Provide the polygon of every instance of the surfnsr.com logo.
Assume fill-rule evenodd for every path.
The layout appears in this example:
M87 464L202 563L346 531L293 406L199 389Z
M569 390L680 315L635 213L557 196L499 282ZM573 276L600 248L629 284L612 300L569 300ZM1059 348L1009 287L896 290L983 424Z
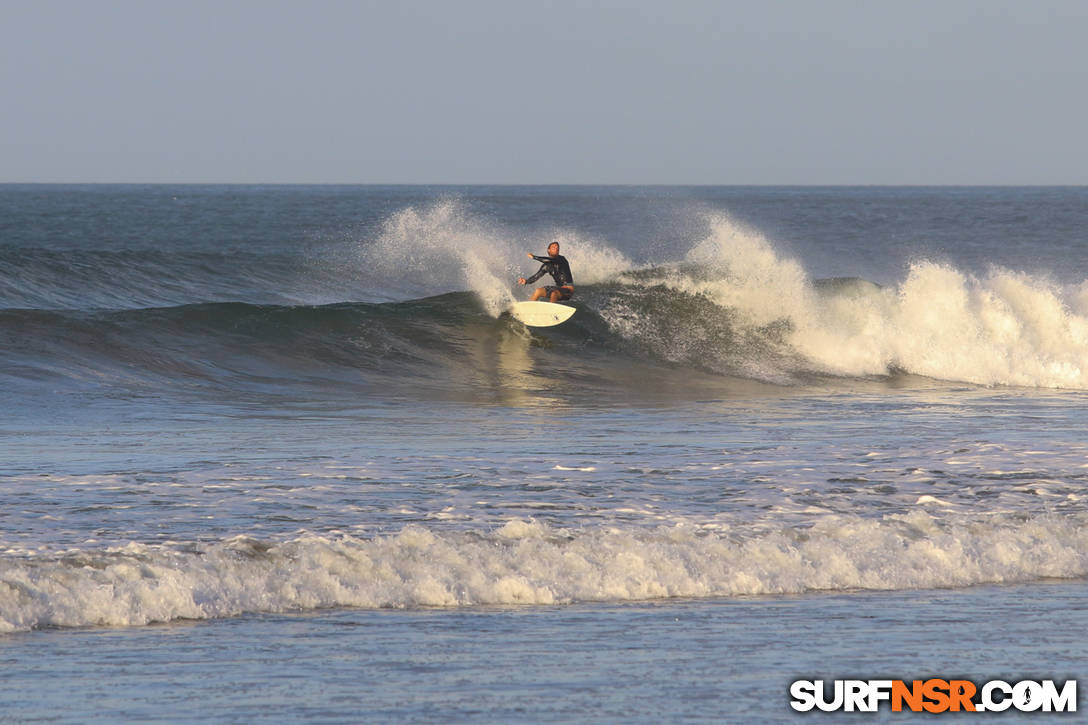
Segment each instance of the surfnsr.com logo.
M978 685L968 680L949 680L933 678L925 680L835 680L827 686L823 680L797 680L790 686L791 706L795 711L806 712L816 709L822 711L877 712L885 702L894 713L904 711L937 713L950 712L1003 712L1011 709L1022 712L1075 712L1077 708L1077 680L1067 680L1060 687L1052 680L1008 682L995 680Z

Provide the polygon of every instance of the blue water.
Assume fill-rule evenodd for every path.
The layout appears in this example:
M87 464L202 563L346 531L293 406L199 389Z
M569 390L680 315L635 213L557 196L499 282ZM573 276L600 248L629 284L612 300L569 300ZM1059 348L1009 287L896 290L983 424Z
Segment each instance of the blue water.
M966 677L973 680L1077 677L1084 669L1088 441L1083 435L1088 388L1088 197L1086 189L505 187L0 186L0 595L0 716L19 722L371 720L579 721L792 720L787 688L793 679ZM524 257L559 239L575 273L577 314L560 328L529 331L503 312L529 292L514 282L532 269Z

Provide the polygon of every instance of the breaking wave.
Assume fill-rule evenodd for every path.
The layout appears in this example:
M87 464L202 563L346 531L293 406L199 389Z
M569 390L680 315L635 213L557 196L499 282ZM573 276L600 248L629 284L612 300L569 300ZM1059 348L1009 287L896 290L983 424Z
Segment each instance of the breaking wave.
M1088 576L1088 528L1081 518L990 519L950 522L919 512L877 520L848 516L825 516L809 528L759 532L711 531L684 525L655 529L567 529L516 519L493 531L435 532L413 524L394 534L371 539L306 535L280 542L238 537L216 543L153 545L134 543L110 549L5 555L0 561L0 631L18 631L46 627L123 626L175 620L229 617L244 613L301 611L335 607L392 608L571 603L784 594L865 589L886 590L951 587Z
M514 334L504 309L528 293L514 281L536 267L524 255L558 239L575 270L577 315L563 327L536 337L520 332L524 347L545 340L570 359L593 357L598 365L624 365L632 359L790 386L835 377L854 378L906 374L973 384L1088 389L1088 282L1069 288L1037 275L997 267L980 274L925 259L912 263L900 283L882 286L858 278L812 279L801 263L778 251L768 239L720 214L704 214L704 235L676 258L636 263L607 243L554 227L516 233L480 218L454 199L422 207L407 207L387 217L373 236L339 253L326 270L310 259L302 281L295 276L298 261L279 253L244 261L209 252L169 255L158 252L7 251L0 277L0 340L6 375L27 378L64 377L102 382L144 377L193 379L293 377L301 371L319 378L354 370L434 375L434 369L478 365L496 339Z
M724 371L735 371L775 382L790 382L803 372L852 377L904 373L975 384L1088 389L1088 282L1071 289L1025 273L996 268L979 277L940 263L919 261L912 264L903 283L885 288L858 278L812 280L797 261L781 256L765 238L720 216L710 220L711 234L692 248L682 263L627 274L629 290L659 286L658 299L650 306L621 292L603 305L602 316L625 337L639 340L667 359L688 362L696 359Z

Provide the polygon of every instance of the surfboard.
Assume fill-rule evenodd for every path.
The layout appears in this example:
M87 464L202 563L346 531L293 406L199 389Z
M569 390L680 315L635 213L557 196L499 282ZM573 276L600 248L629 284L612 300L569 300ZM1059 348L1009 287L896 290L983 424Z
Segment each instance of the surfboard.
M523 301L514 303L509 309L512 316L526 325L534 327L546 327L558 325L571 317L575 312L575 307L554 303L539 301Z

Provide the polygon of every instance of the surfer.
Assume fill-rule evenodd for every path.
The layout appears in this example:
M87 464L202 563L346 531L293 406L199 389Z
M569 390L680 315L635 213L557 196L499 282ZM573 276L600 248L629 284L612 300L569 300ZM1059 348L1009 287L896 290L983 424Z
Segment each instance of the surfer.
M534 292L531 301L538 301L545 297L552 303L570 299L574 292L573 280L569 264L566 258L559 254L559 242L552 242L548 247L548 257L541 257L528 252L528 257L542 263L540 269L528 279L522 277L517 280L519 284L524 285L534 282L546 273L552 276L556 285L537 288Z

